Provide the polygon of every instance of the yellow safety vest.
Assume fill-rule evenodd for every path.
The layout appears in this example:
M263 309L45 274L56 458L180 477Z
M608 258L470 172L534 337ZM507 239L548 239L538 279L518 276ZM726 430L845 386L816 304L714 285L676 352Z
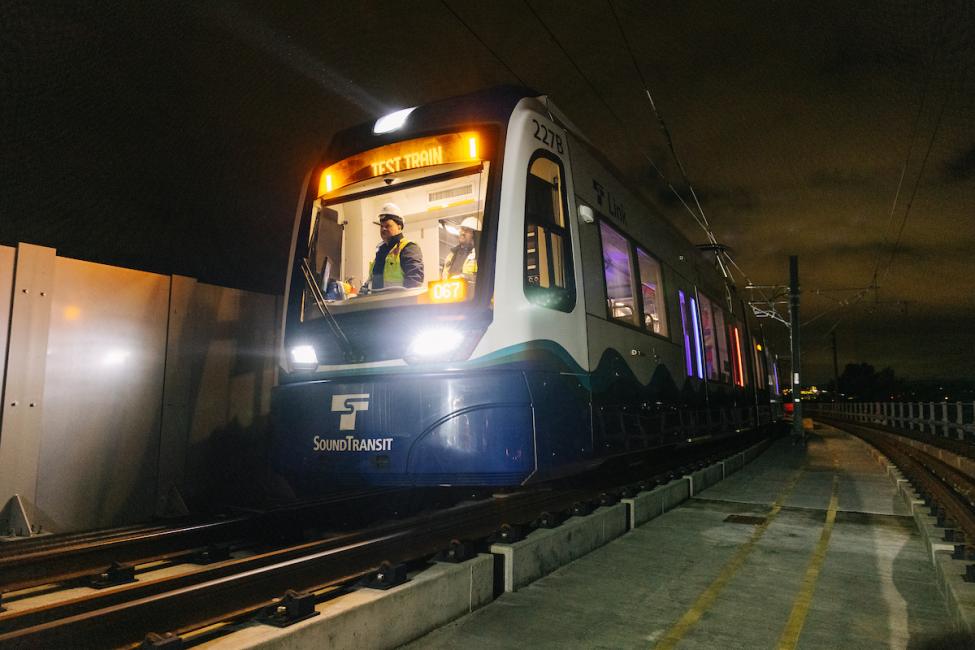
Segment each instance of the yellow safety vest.
M475 249L472 249L464 261L461 271L462 275L473 281L475 275L477 271L477 266ZM451 276L449 272L454 258L454 252L452 249L445 260L442 271L441 279L447 279Z
M411 242L403 237L386 255L383 271L383 279L384 287L399 286L403 286L405 277L400 262L400 252ZM370 262L369 273L370 280L373 276L373 267L375 262L375 258Z

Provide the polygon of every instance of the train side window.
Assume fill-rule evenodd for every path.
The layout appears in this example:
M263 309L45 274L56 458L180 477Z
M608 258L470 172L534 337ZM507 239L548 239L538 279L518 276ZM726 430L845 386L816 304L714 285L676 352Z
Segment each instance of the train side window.
M679 290L678 295L687 375L689 377L695 376L695 368L697 378L703 378L698 329L696 305L693 298L688 299L683 290Z
M636 326L640 326L640 320L634 287L633 261L631 256L629 240L605 222L600 221L600 229L608 314L610 319Z
M716 339L711 301L706 296L700 295L701 327L703 336L704 350L704 366L706 377L710 380L719 380Z
M760 389L767 389L769 382L765 360L765 353L761 344L759 344L757 339L752 337L752 345L755 365L756 387Z
M643 323L647 330L663 336L668 336L668 331L665 302L662 287L662 276L660 263L641 248L637 247L637 253L643 312Z
M567 203L562 163L546 152L537 151L529 164L526 187L524 292L530 301L541 306L568 312L575 307L575 291L571 249L570 233L566 223Z
M714 331L717 342L718 362L719 380L726 383L731 383L731 362L729 358L727 338L727 333L723 311L720 307L712 302L712 310Z
M745 378L740 330L736 325L729 325L729 337L731 341L731 347L732 351L731 358L733 379L736 386L745 387Z

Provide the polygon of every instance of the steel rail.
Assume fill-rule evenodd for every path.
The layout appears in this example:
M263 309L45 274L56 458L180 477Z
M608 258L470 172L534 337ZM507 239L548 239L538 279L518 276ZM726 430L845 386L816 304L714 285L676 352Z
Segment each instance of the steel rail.
M360 491L344 497L288 506L250 515L178 525L171 527L153 526L69 535L44 545L29 545L22 547L15 541L0 557L0 595L36 586L66 581L102 573L116 564L133 565L185 556L213 545L264 537L269 530L287 528L289 522L321 518L325 509L340 505L346 508L357 508L384 494L405 491L401 489L384 488L379 490Z
M384 561L403 562L429 555L443 548L454 538L479 538L487 536L506 523L521 524L534 520L545 510L564 510L575 502L590 497L588 492L571 490L558 492L537 492L459 506L390 526L375 536L316 551L305 545L260 557L222 563L223 576L212 567L199 573L208 575L208 580L194 584L166 580L162 591L153 593L149 583L124 587L93 599L80 599L59 607L58 619L39 623L27 612L0 615L0 622L16 620L33 623L30 627L0 633L0 645L43 647L115 647L137 644L150 632L184 632L266 607L288 590L305 591L320 588L375 569ZM73 614L70 607L77 607L80 600L88 600L98 606Z
M153 531L64 547L59 547L0 558L0 593L8 593L36 586L66 581L106 571L114 564L138 564L167 559L186 554L214 543L255 534L260 530L253 518L236 518L229 520Z
M174 518L165 523L139 524L116 528L63 533L44 534L27 538L4 540L0 545L0 558L12 555L19 555L31 551L38 551L42 549L68 546L98 540L105 540L115 537L122 537L135 534L161 530L186 522L187 518Z

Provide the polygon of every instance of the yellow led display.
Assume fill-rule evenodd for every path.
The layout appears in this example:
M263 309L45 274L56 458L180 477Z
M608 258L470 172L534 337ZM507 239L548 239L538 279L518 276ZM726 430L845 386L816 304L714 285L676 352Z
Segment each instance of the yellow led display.
M428 283L428 298L431 303L444 303L461 302L465 300L467 296L467 281L463 278L452 278L450 279L432 281Z
M319 196L325 195L347 185L367 179L425 167L449 163L478 161L478 132L464 132L421 138L385 145L348 158L330 166L322 172L319 182Z

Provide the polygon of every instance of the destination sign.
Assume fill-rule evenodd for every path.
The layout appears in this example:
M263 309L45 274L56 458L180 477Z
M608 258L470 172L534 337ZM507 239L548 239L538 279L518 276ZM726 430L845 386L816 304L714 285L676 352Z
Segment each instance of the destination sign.
M476 131L463 132L415 139L382 146L351 157L330 166L323 171L319 183L319 196L323 196L355 182L405 171L449 163L479 161L479 137Z

